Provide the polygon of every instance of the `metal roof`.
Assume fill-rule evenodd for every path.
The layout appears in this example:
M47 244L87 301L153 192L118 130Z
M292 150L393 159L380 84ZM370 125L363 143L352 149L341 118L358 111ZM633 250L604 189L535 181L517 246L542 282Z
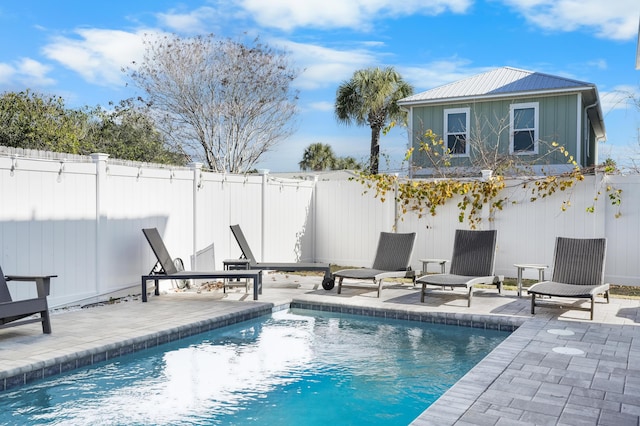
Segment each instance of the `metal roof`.
M497 97L535 92L578 91L593 90L595 86L593 84L556 76L508 67L502 67L461 80L404 98L397 103L401 105L427 103L463 98Z

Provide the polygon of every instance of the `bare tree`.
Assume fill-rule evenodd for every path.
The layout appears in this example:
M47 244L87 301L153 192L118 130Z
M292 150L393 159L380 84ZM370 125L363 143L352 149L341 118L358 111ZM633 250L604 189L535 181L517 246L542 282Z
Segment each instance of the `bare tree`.
M213 170L219 172L242 173L250 169L262 155L295 131L298 94L290 85L299 72L291 66L287 53L261 43L256 39L249 45L229 39L222 39L211 35L184 38L174 35L156 39L149 38L145 40L146 51L142 62L126 69L135 84L147 94L147 101L157 116L156 123L169 140L205 163Z

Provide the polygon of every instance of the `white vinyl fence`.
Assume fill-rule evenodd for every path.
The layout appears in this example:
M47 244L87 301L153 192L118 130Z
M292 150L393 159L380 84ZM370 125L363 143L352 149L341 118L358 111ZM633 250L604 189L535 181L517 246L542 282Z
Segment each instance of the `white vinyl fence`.
M398 218L393 197L382 203L370 193L364 194L362 184L347 180L299 180L279 178L273 175L224 175L207 172L198 164L184 168L115 161L102 154L85 157L4 149L0 154L0 266L5 274L56 274L49 302L52 307L98 300L117 291L140 285L140 276L149 272L156 261L140 229L148 227L158 227L172 257L181 257L188 269L222 269L223 259L239 257L240 251L229 229L229 225L240 224L255 254L259 259L273 261L316 261L348 266L370 266L380 231L417 232L417 239L411 266L419 271L422 258L447 258L451 255L453 230L469 226L459 222L456 203L439 208L437 215L418 219L414 214ZM637 243L640 237L640 176L618 176L612 177L590 176L571 192L571 206L566 212L560 212L560 204L567 194L555 194L547 199L529 203L527 195L514 188L511 199L519 202L509 204L490 221L486 217L479 227L498 230L497 273L515 276L514 263L551 263L555 236L608 237L607 281L620 284L640 285L640 251ZM623 189L621 216L616 218L603 189L593 214L584 212L604 183ZM10 284L12 295L17 299L31 296L34 291L23 289L24 285Z
M555 237L560 236L581 238L607 237L608 250L605 277L607 282L626 285L640 285L640 251L637 246L640 239L640 176L609 176L588 176L573 189L558 192L548 197L530 202L531 194L515 181L508 182L509 200L502 211L497 211L490 221L486 212L478 229L496 229L498 233L496 273L511 277L516 275L515 263L536 263L552 265ZM364 193L365 188L361 184L351 181L319 181L316 187L316 260L354 266L370 266L376 249L377 237L380 231L417 232L417 237L411 265L416 270L423 269L420 259L429 258L449 259L452 253L454 229L469 229L468 222L459 223L459 211L455 200L439 207L435 216L427 214L419 219L414 213L396 218L396 207L392 196L388 194L384 203L375 197L371 191ZM623 190L619 218L615 217L618 209L609 202L606 190L607 184ZM525 270L525 278L537 278L537 270ZM564 200L571 201L566 211L560 210ZM586 211L589 206L595 206L593 214ZM551 277L551 267L546 276Z

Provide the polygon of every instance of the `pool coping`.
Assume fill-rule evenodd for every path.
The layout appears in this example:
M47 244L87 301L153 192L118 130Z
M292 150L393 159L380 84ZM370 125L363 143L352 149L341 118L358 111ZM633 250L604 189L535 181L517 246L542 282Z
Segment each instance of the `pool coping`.
M140 336L126 339L118 342L97 346L93 348L72 353L0 372L0 393L11 389L29 384L35 381L48 378L77 369L109 360L191 336L256 318L273 312L274 307L271 303L256 305L247 305L246 310L226 314L174 327Z

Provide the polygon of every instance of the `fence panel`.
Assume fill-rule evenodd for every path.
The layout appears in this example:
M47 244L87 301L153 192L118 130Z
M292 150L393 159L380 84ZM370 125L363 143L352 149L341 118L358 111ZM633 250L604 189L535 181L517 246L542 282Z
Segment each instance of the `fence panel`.
M619 284L640 286L640 175L632 176L610 176L606 178L605 183L614 189L619 189L623 191L621 195L622 199L619 209L609 201L607 195L603 192L601 196L605 209L605 234L607 238L607 261L605 269L606 277L610 282ZM614 218L618 211L621 215L617 218Z
M105 280L98 290L101 294L138 284L141 275L149 272L157 261L141 231L142 228L156 227L162 236L172 257L180 257L188 265L189 256L192 252L193 218L192 170L174 170L167 168L134 167L118 165L109 165L100 193L102 200L100 205L102 221L99 230L102 245L101 271L97 281ZM142 259L132 263L131 259Z
M313 235L314 227L312 211L313 182L269 177L265 193L265 208L263 215L265 225L264 232L264 260L274 262L312 262L314 258L313 251Z
M92 172L94 166L89 163L74 163L26 158L0 157L0 195L3 206L0 210L0 263L5 274L25 275L44 274L58 274L51 296L64 302L95 293L91 286L95 279L96 229L95 178ZM35 296L35 287L11 284L14 298L21 299ZM84 196L78 197L78 192Z
M316 255L318 261L327 262L345 266L355 266L370 267L374 257L380 231L393 232L394 218L394 206L392 193L388 195L389 201L383 203L370 191L365 193L362 185L353 181L341 180L318 181L316 188Z

